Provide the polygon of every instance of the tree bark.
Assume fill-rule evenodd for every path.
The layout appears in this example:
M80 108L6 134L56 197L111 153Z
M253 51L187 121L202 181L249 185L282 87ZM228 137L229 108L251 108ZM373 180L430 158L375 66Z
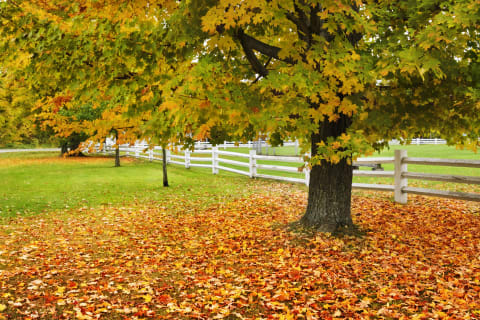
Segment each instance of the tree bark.
M115 167L120 167L120 149L118 145L117 144L115 151Z
M120 148L118 142L118 133L119 132L115 131L115 141L116 145L115 154L115 167L120 167Z
M163 176L163 185L164 187L168 187L169 186L168 182L167 169L167 153L165 148L163 146L162 148L162 158Z
M69 153L69 151L77 150L79 147L81 142L85 140L86 140L86 136L82 134L77 134L75 133L70 136L61 142L61 156L76 157L81 157L85 156L82 152L78 151L74 153Z
M345 159L336 164L332 164L324 162L320 165L314 166L310 174L310 180L307 209L300 221L305 227L312 227L321 232L334 232L343 227L353 227L350 208L351 202L352 168Z
M62 142L61 145L61 156L65 156L63 155L66 154L68 151L68 143L66 142Z
M351 197L353 170L351 163L349 164L346 159L342 159L339 163L335 164L322 160L320 165L314 165L310 173L310 178L307 209L300 221L301 224L307 227L311 227L322 232L334 232L346 227L354 227L351 215ZM320 124L318 133L312 134L311 142L312 156L317 155L317 143L324 141L330 136L337 137L347 130L350 123L350 119L343 115L337 122L331 123L326 120Z

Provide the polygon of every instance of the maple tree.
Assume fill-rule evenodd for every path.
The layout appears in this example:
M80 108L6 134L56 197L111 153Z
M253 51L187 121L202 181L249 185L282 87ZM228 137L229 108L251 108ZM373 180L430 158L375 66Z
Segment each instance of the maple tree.
M176 140L174 139L175 131L172 125L171 120L167 112L157 112L152 114L151 118L142 126L142 131L144 136L150 137L152 144L159 145L162 149L162 164L163 184L164 188L169 186L168 180L167 161L167 150L170 145L174 144Z
M0 60L0 145L4 146L9 145L47 143L51 142L52 131L41 131L37 125L38 123L35 118L36 113L32 109L37 98L34 92L28 89L28 85L24 78L17 76L11 69L11 61L7 58ZM25 56L20 56L16 62L20 65L26 62ZM0 45L4 41L0 40Z
M474 1L315 1L203 1L181 2L167 25L178 46L191 48L184 57L185 65L174 79L174 94L162 106L177 114L176 119L191 127L195 138L207 137L214 126L222 123L240 135L252 126L255 133L264 132L277 139L300 138L311 152L310 168L309 202L302 223L322 231L334 231L339 228L353 226L350 212L352 176L352 161L355 157L386 145L391 138L409 139L413 136L436 132L451 143L462 143L476 149L480 135L479 76L479 3ZM189 102L188 117L180 106Z
M120 157L119 146L122 144L133 144L141 134L140 126L143 121L143 117L125 117L125 107L117 105L115 106L106 106L101 103L96 105L88 104L78 105L70 101L71 97L67 97L59 96L52 99L52 101L47 101L36 109L42 110L37 114L37 118L40 119L44 128L52 128L62 140L62 154L71 155L79 154L82 150L93 151L97 148L103 148L107 137L114 139L115 155L115 167L120 166Z
M30 102L28 98L30 96L24 94L26 90L17 83L15 82L10 82L7 75L0 73L3 77L0 81L0 145L4 145L8 143L17 142L22 142L31 137L35 133L34 128L34 124L32 120L27 118L30 114L29 110Z
M116 153L115 165L120 166L119 144L135 142L141 134L140 127L148 116L149 111L127 115L130 105L146 102L153 96L141 75L142 67L137 65L135 71L126 71L137 63L129 55L122 55L122 50L130 50L127 42L132 41L129 35L134 32L135 28L124 27L128 35L122 38L116 36L115 21L104 21L93 27L91 21L84 26L83 21L74 21L73 11L84 10L75 3L67 4L61 1L49 3L22 1L9 1L2 4L2 16L4 23L5 45L1 48L15 61L21 52L22 56L27 55L27 63L21 65L10 63L9 67L28 79L28 83L40 98L36 104L36 110L44 128L52 128L62 140L62 150L75 154L86 148L92 149L94 145L100 143L100 148L107 137L115 138Z
M324 231L353 226L350 211L351 201L352 159L382 146L391 138L410 138L414 135L434 132L452 143L462 143L476 149L480 133L479 106L479 3L474 1L326 1L200 1L114 1L107 3L56 0L48 3L41 1L5 1L1 3L3 21L2 32L31 56L27 70L36 84L43 83L42 70L56 79L53 91L45 94L50 100L71 96L77 106L94 101L105 101L107 111L120 105L127 110L126 115L135 116L142 112L168 113L172 130L166 130L164 140L171 138L188 146L196 139L214 138L219 134L241 140L267 135L276 143L288 138L299 138L306 150L311 150L309 200L302 224Z

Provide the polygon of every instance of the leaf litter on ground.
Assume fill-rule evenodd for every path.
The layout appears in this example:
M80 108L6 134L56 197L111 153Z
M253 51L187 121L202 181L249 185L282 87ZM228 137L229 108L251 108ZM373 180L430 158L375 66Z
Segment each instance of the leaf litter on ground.
M363 232L363 236L337 236L294 232L287 226L301 217L306 205L306 192L287 184L263 183L249 186L257 189L250 197L223 199L207 207L180 195L149 203L140 203L119 207L85 208L65 210L63 214L54 213L28 217L13 218L0 226L0 319L196 319L475 319L480 317L480 226L479 205L467 202L411 196L408 205L398 205L384 198L354 196L352 212L355 223Z

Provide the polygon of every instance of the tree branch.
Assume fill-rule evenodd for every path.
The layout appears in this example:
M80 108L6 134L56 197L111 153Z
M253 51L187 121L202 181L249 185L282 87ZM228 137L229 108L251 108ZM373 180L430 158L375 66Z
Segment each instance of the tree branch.
M248 35L244 33L243 29L240 28L236 33L236 37L241 41L242 45L250 50L254 50L259 52L265 55L273 58L277 60L283 61L291 64L295 64L294 60L287 58L282 60L278 55L281 49L275 46L271 46Z
M247 59L255 72L259 74L264 77L268 76L268 71L258 59L255 55L252 49L247 40L246 35L242 32L244 31L240 29L238 33L237 34L238 39L239 39Z
M269 71L266 69L272 58L273 57L269 57L268 61L264 64L264 68L268 71L267 72ZM254 84L260 80L261 77L262 79L262 75L260 75L251 83Z
M293 13L287 11L286 14L286 18L292 22L297 26L297 32L300 39L308 43L310 43L310 34L308 25L305 22L305 18L296 17Z
M137 73L131 72L131 71L125 74L114 77L113 80L125 80L130 79L137 75Z

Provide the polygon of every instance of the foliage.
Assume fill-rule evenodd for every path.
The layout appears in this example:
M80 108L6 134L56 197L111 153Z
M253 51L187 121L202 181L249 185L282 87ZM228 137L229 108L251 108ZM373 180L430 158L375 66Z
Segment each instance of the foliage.
M25 79L18 77L6 67L6 61L0 61L0 146L16 145L21 144L29 144L34 145L38 143L48 143L52 134L51 132L40 132L35 118L35 114L32 110L36 97L29 89ZM20 63L25 63L25 57L22 57Z
M174 119L170 124L178 132L166 132L188 144L192 139L217 138L219 134L238 139L254 138L256 133L266 133L279 142L286 137L298 137L307 143L323 121L336 122L341 118L349 119L348 131L325 137L317 158L333 162L367 152L368 146L380 140L396 137L408 138L415 134L437 132L453 143L471 143L474 149L478 135L478 81L479 76L478 3L468 1L426 1L399 5L388 1L343 2L327 1L318 6L315 1L301 4L279 2L241 3L198 1L179 3L164 0L147 4L142 1L132 3L119 1L100 8L96 3L16 1L2 2L4 43L3 50L20 59L21 55L13 53L14 48L22 54L29 53L27 68L11 63L33 77L32 84L44 93L45 111L52 119L65 102L74 101L53 125L64 135L78 127L82 112L72 114L72 109L90 108L90 115L98 114L88 126L99 137L122 125L107 121L113 115L120 119L147 111L157 111L158 104L163 102L161 109ZM311 26L301 22L311 16Z
M85 16L89 23L77 16L86 8L76 3L53 2L49 4L23 1L15 2L9 1L1 4L4 21L3 33L7 37L2 50L14 57L20 52L27 55L28 62L25 67L10 63L9 67L17 73L26 75L29 86L33 88L40 98L36 106L44 127L53 128L58 136L65 138L75 135L86 135L90 141L103 143L106 137L118 135L117 143L127 143L135 141L140 134L140 126L148 116L149 111L126 114L132 105L147 104L154 97L151 88L153 81L144 70L156 68L150 61L138 61L129 54L133 52L148 55L143 49L136 50L135 43L140 34L135 26L124 26L118 28L117 22L102 18L102 12L98 12L97 23L93 17ZM125 12L136 15L125 7Z
M184 56L185 67L176 73L173 100L166 96L163 108L170 110L198 139L207 138L214 127L222 123L240 137L252 125L255 132L274 134L276 141L279 137L299 137L308 145L312 134L346 121L347 129L328 133L318 142L320 147L312 160L315 164L324 159L336 164L341 159L368 152L370 145L381 147L378 142L400 137L407 139L415 135L437 132L452 144L464 143L475 149L478 143L479 131L479 89L477 79L479 75L479 4L471 1L432 1L404 2L398 6L396 1L361 1L353 2L323 1L320 5L315 1L292 2L276 1L259 2L194 1L181 3L171 19L170 31L178 46L190 47L189 56ZM181 109L188 102L189 111L186 115Z

